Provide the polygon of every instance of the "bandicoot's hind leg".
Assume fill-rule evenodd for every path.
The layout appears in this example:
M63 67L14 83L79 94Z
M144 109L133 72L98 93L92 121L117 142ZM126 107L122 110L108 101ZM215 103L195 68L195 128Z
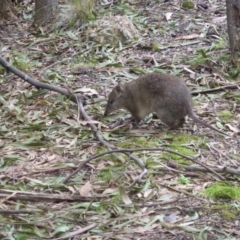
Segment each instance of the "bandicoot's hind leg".
M184 117L180 119L178 127L182 127L185 122L185 117Z
M185 117L180 118L180 119L175 116L177 114L171 114L171 112L167 111L161 111L163 110L157 112L157 114L158 118L164 123L168 125L171 130L176 129L182 126L185 122Z
M177 129L181 127L182 127L182 126L185 122L185 118L181 118L181 119L176 120L173 126L172 124L171 127L169 124L170 130L172 130Z

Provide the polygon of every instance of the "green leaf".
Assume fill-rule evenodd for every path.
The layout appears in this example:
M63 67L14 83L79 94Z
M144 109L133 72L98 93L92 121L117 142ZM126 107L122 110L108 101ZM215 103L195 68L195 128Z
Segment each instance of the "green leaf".
M69 38L73 40L79 40L77 36L71 31L67 31L66 33Z

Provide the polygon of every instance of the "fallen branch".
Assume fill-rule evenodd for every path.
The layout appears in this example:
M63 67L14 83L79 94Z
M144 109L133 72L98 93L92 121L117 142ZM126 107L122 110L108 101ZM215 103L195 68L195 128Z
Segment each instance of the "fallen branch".
M14 67L3 58L0 55L0 64L4 67L9 71L16 75L25 81L39 89L45 89L59 93L60 93L67 97L72 101L76 103L77 103L77 101L75 95L72 95L70 91L67 89L60 87L52 85L38 81L32 78L26 74ZM81 98L84 98L84 96L81 96Z
M240 88L240 83L235 84L229 85L228 85L216 88L208 89L199 91L195 91L191 92L192 95L196 95L201 94L211 93L215 92L222 91L229 89L231 90L238 89Z
M69 239L75 236L78 236L83 233L89 230L98 226L98 224L96 223L94 223L90 225L83 228L81 228L77 230L67 234L65 236L57 238L53 238L52 240L58 240Z
M97 198L80 196L78 195L69 195L47 194L43 194L34 192L14 191L4 189L0 189L0 199L3 199L2 202L4 202L4 199L19 200L34 201L47 201L51 202L56 201L61 202L65 201L74 202L81 202L92 201Z
M165 188L167 188L171 190L172 191L173 191L183 194L187 196L192 197L196 199L201 201L208 202L208 200L204 198L199 198L201 197L195 196L197 195L184 190L175 188L166 184L158 183L159 185Z
M199 165L200 165L209 171L213 173L222 180L224 180L224 178L216 172L210 168L209 168L202 163L199 162L195 159L180 153L176 152L175 151L163 148L140 148L136 149L118 149L109 151L95 155L87 159L79 165L77 169L73 172L65 179L64 179L63 183L65 183L73 176L82 169L84 165L92 160L96 159L104 155L118 152L123 153L131 153L141 151L162 151L177 155L185 158Z
M31 214L35 213L35 212L28 210L0 210L0 214L14 215L21 214Z
M208 169L204 167L194 166L189 166L178 164L175 162L170 161L172 162L168 163L168 166L175 169L185 169L186 171L193 172L209 172L209 170ZM227 167L223 167L219 168L215 167L210 169L217 173L224 173L234 175L240 176L240 171L232 168ZM170 170L168 169L167 169L165 170Z

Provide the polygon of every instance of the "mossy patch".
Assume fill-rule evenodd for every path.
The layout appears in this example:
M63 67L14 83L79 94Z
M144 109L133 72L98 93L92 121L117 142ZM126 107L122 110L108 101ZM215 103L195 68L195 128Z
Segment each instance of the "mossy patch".
M159 44L158 44L154 42L151 44L151 50L154 51L158 51L159 49Z
M157 148L158 142L159 139L154 137L137 137L133 138L133 137L131 138L126 140L120 143L119 142L119 147L126 148Z
M171 135L167 134L163 137L166 139L169 139L169 142L171 139L172 143L173 144L185 144L190 145L194 144L195 146L195 142L199 141L200 143L200 139L202 142L202 138L196 135L191 135L184 133L177 133L177 134L173 136L172 134L170 138L170 136Z
M3 66L0 66L0 74L3 75L4 74L6 70L5 69Z
M221 213L221 217L226 220L230 220L228 221L232 220L235 220L238 216L239 213L236 211L233 212L233 211L226 210L228 211L224 211Z
M112 182L116 181L118 183L123 182L124 178L124 166L108 166L110 167L105 167L105 168L100 170L99 174L99 178L103 181L105 182L114 181Z
M194 151L188 148L183 146L173 145L170 148L170 149L187 156L192 156L196 153ZM181 156L169 153L166 153L164 157L169 159L169 158L176 161L180 164L188 165L192 163L192 162L183 157L181 157ZM170 156L171 154L171 158Z
M185 1L182 3L182 7L185 8L194 8L194 3L191 1Z
M240 199L240 187L234 186L232 186L227 183L223 182L219 182L209 187L204 191L207 196L216 198L227 199Z
M79 19L83 21L91 20L95 19L94 12L94 7L95 5L94 0L72 0L73 8L73 12L75 12Z
M233 114L228 110L224 110L217 113L219 114L216 114L222 118L224 119L222 120L228 120L232 118Z
M192 146L198 146L201 141L202 144L202 139L199 138L201 137L195 136L194 136L182 133L177 135L172 138L171 145L169 145L168 149L175 151L184 155L190 156L194 156L196 154L195 151L190 148ZM174 160L176 161L180 164L188 165L192 162L183 157L174 154L168 153L163 153L163 158L168 159Z
M190 183L190 179L186 177L183 175L182 175L178 178L178 182L181 184L182 184L186 185Z
M221 217L226 220L234 220L238 217L240 212L237 206L237 209L235 208L234 207L232 204L228 203L217 203L217 204L212 207L211 206L211 211L216 212L220 212Z

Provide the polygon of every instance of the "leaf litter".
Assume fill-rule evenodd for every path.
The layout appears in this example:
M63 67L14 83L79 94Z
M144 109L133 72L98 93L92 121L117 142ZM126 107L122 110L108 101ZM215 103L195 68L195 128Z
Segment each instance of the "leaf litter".
M112 155L105 155L89 163L65 184L61 182L82 162L94 155L107 151L96 139L85 119L78 119L77 106L59 94L37 89L12 74L8 74L0 68L0 100L1 112L0 116L1 186L0 235L2 239L221 239L239 239L240 231L238 224L239 206L238 199L222 199L226 194L219 184L214 188L219 181L213 174L194 170L194 165L186 159L167 153L143 151L134 153L148 167L148 174L142 181L129 188L139 173L138 167L121 154L119 159ZM130 148L161 147L172 149L180 153L195 157L207 166L216 170L222 168L239 169L239 130L240 115L238 91L226 90L193 97L195 110L201 118L231 134L231 138L226 139L189 121L180 130L168 132L163 124L151 117L141 124L137 130L124 127L113 129L107 127L118 118L129 118L129 114L123 111L104 119L103 114L106 96L116 84L135 79L141 74L154 71L171 73L180 77L186 82L192 91L223 87L239 81L236 75L237 69L229 66L230 55L228 49L225 2L213 1L204 4L195 4L194 8L182 8L178 1L129 1L115 1L112 5L96 2L100 18L112 12L130 19L141 36L124 44L120 43L113 46L106 43L102 44L87 38L83 29L77 28L64 32L37 35L29 34L26 25L9 25L1 30L2 40L0 47L1 55L8 59L12 64L36 79L52 84L89 93L88 104L85 109L106 140L118 147ZM228 186L238 187L238 175L223 175ZM210 186L216 198L208 199L204 193ZM27 210L32 213L17 213L17 210ZM176 162L176 168L172 168L171 161ZM19 8L20 13L24 14L24 8ZM192 167L191 172L183 167Z

